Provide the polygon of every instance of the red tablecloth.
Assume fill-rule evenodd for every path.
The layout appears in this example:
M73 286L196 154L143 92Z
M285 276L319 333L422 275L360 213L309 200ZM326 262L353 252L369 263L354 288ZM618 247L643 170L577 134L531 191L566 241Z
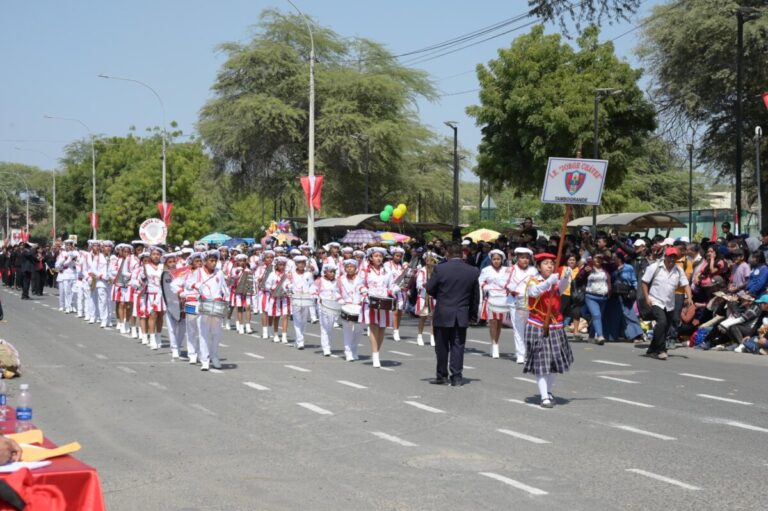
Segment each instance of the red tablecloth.
M59 489L65 497L68 511L104 511L105 507L98 474L94 468L68 455L50 459L51 464L31 471L36 483L53 485ZM13 421L0 423L3 433L10 433L15 431L15 425ZM48 448L56 447L56 445L45 437L43 445ZM0 474L1 477L7 474Z

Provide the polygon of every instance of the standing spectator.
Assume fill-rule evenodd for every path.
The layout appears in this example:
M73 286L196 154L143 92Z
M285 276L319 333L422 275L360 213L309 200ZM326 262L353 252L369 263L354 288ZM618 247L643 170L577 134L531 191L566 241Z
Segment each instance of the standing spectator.
M22 289L22 246L17 244L14 248L12 255L12 267L14 287L19 290Z
M676 265L677 251L669 246L665 250L663 260L656 262L648 267L642 279L642 285L647 304L651 309L654 318L656 322L653 332L653 339L647 351L648 356L664 361L668 358L667 354L666 335L671 322L675 304L675 291L680 285L685 287L685 303L692 303L692 295L688 280L682 270Z
M19 257L20 265L20 270L22 286L22 293L21 300L29 300L30 298L29 294L33 271L35 271L36 257L28 243L24 243L20 258Z
M626 263L626 257L623 252L617 251L613 257L613 262L616 269L613 273L612 278L614 294L610 299L609 305L614 302L622 313L618 314L605 313L607 321L615 324L615 328L608 331L619 332L624 339L637 342L642 339L643 331L634 309L638 286L637 276L633 267Z
M721 224L722 236L726 241L730 241L735 238L734 234L731 231L731 226L730 222L726 221Z
M32 273L32 295L42 296L45 282L46 269L44 247L38 245L35 249L34 258L34 269Z
M580 295L577 290L574 280L577 276L579 271L577 254L568 254L566 260L566 265L560 268L560 278L563 279L569 267L571 271L571 280L568 285L561 294L561 311L563 314L565 328L573 324L572 331L574 335L578 334L578 330L580 315L580 308L584 305Z
M587 263L578 274L578 279L582 281L586 280L586 286L585 303L591 317L590 324L590 332L594 335L593 339L596 344L600 345L604 344L605 340L603 328L603 315L607 301L611 291L611 279L610 275L603 266L604 262L604 258L602 253L598 252Z

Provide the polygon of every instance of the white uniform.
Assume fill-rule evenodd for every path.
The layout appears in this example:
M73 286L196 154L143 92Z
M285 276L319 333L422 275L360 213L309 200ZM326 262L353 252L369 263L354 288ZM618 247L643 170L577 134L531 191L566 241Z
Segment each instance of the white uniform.
M408 263L403 263L397 264L392 261L387 261L384 265L387 270L391 273L393 282L397 281L408 268ZM405 310L406 298L406 292L398 287L397 291L394 294L397 304L397 310L401 311Z
M507 289L510 293L508 300L510 303L517 360L520 362L525 359L526 349L524 335L526 326L528 319L527 296L527 285L531 278L538 275L538 271L535 267L530 266L524 270L515 264L510 270L512 272L507 285Z
M319 311L320 309L321 344L324 354L327 356L331 354L331 337L334 324L338 320L338 315L330 309L321 305L325 302L334 302L339 303L341 299L341 294L338 284L337 279L329 280L322 277L315 282L320 304Z
M148 261L144 266L143 270L139 269L139 279L145 279L145 288L139 299L138 313L139 317L149 317L152 312L162 312L166 310L164 301L162 297L161 280L163 269L163 264L155 265Z
M502 302L506 305L508 301L507 297L509 293L507 289L507 285L510 281L512 273L508 267L501 266L498 270L491 265L489 265L482 270L478 279L480 288L483 298L481 306L481 319L486 320L496 320L503 321L507 312L494 312L489 309L489 301L497 301Z
M107 302L107 286L109 278L109 259L101 253L89 255L84 272L88 275L87 280L90 291L93 282L95 281L95 286L90 293L91 309L90 318L92 324L98 319L102 328L108 327L109 313L109 306Z
M314 276L310 271L304 270L301 274L296 271L292 272L292 278L291 289L293 297L300 296L306 297L309 296L316 297L317 291L314 280ZM304 345L304 332L310 313L310 309L314 307L314 299L311 306L296 306L296 302L292 300L291 306L295 336L295 343L297 348L302 348Z
M76 312L76 306L73 302L73 292L74 286L77 281L78 272L77 269L78 252L74 250L72 251L61 251L56 259L55 267L58 272L57 281L59 288L59 303L60 307L65 313Z
M343 275L338 279L341 298L345 305L355 305L360 306L363 297L360 291L362 281L357 273L351 281L347 275ZM358 345L358 339L362 331L362 325L357 321L351 321L343 320L342 325L346 359L349 360L358 360L358 355L357 351Z
M170 314L164 314L172 353L172 358L179 358L179 352L185 339L186 333L186 318L181 318L177 319L172 318ZM182 286L186 276L186 272L179 272L179 275L171 281L170 289L181 298L183 290Z
M394 312L389 310L371 309L369 305L370 297L394 297L396 293L400 291L400 288L394 284L393 275L383 267L377 270L372 266L369 266L361 275L362 284L361 291L364 297L362 311L360 319L360 323L377 325L383 328L391 327L393 322Z
M265 284L265 293L267 296L265 313L271 317L287 316L291 314L290 299L287 292L290 288L290 273L274 271L268 275ZM283 295L279 297L274 296L279 286L283 288ZM283 275L288 276L283 281Z
M194 271L186 281L185 286L185 292L198 292L201 300L228 301L228 287L223 273L217 268L211 274L203 267ZM203 368L207 370L210 363L215 367L220 366L218 351L222 327L220 318L209 315L199 314L197 318L200 340L200 358Z
M187 352L191 364L197 363L200 349L199 327L198 314L185 313L186 333ZM172 290L179 294L180 298L185 305L190 305L197 306L199 298L199 291L189 288L188 283L191 287L191 279L196 278L196 271L191 271L172 281L171 286Z

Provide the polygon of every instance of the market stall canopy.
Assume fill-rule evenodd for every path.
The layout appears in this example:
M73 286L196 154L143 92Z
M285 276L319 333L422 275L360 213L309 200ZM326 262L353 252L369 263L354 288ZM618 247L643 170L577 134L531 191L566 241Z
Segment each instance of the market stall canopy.
M597 220L596 225L599 227L614 227L621 231L627 232L642 231L655 228L664 228L669 229L674 228L685 227L685 224L676 218L666 213L631 213L605 214L597 215ZM592 226L592 216L586 216L575 219L568 223L568 227Z
M378 218L378 214L360 214L347 217L333 217L320 219L315 222L315 229L328 228L349 228L347 229L355 228L374 218Z
M203 237L199 240L206 243L219 244L223 243L232 238L224 233L216 232Z

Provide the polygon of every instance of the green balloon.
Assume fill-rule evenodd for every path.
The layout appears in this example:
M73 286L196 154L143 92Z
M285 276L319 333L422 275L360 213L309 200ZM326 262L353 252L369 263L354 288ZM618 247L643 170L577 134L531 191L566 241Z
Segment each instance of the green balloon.
M384 222L388 222L390 219L390 213L385 210L380 213L380 219Z
M389 215L391 215L395 208L390 204L387 204L384 209Z

